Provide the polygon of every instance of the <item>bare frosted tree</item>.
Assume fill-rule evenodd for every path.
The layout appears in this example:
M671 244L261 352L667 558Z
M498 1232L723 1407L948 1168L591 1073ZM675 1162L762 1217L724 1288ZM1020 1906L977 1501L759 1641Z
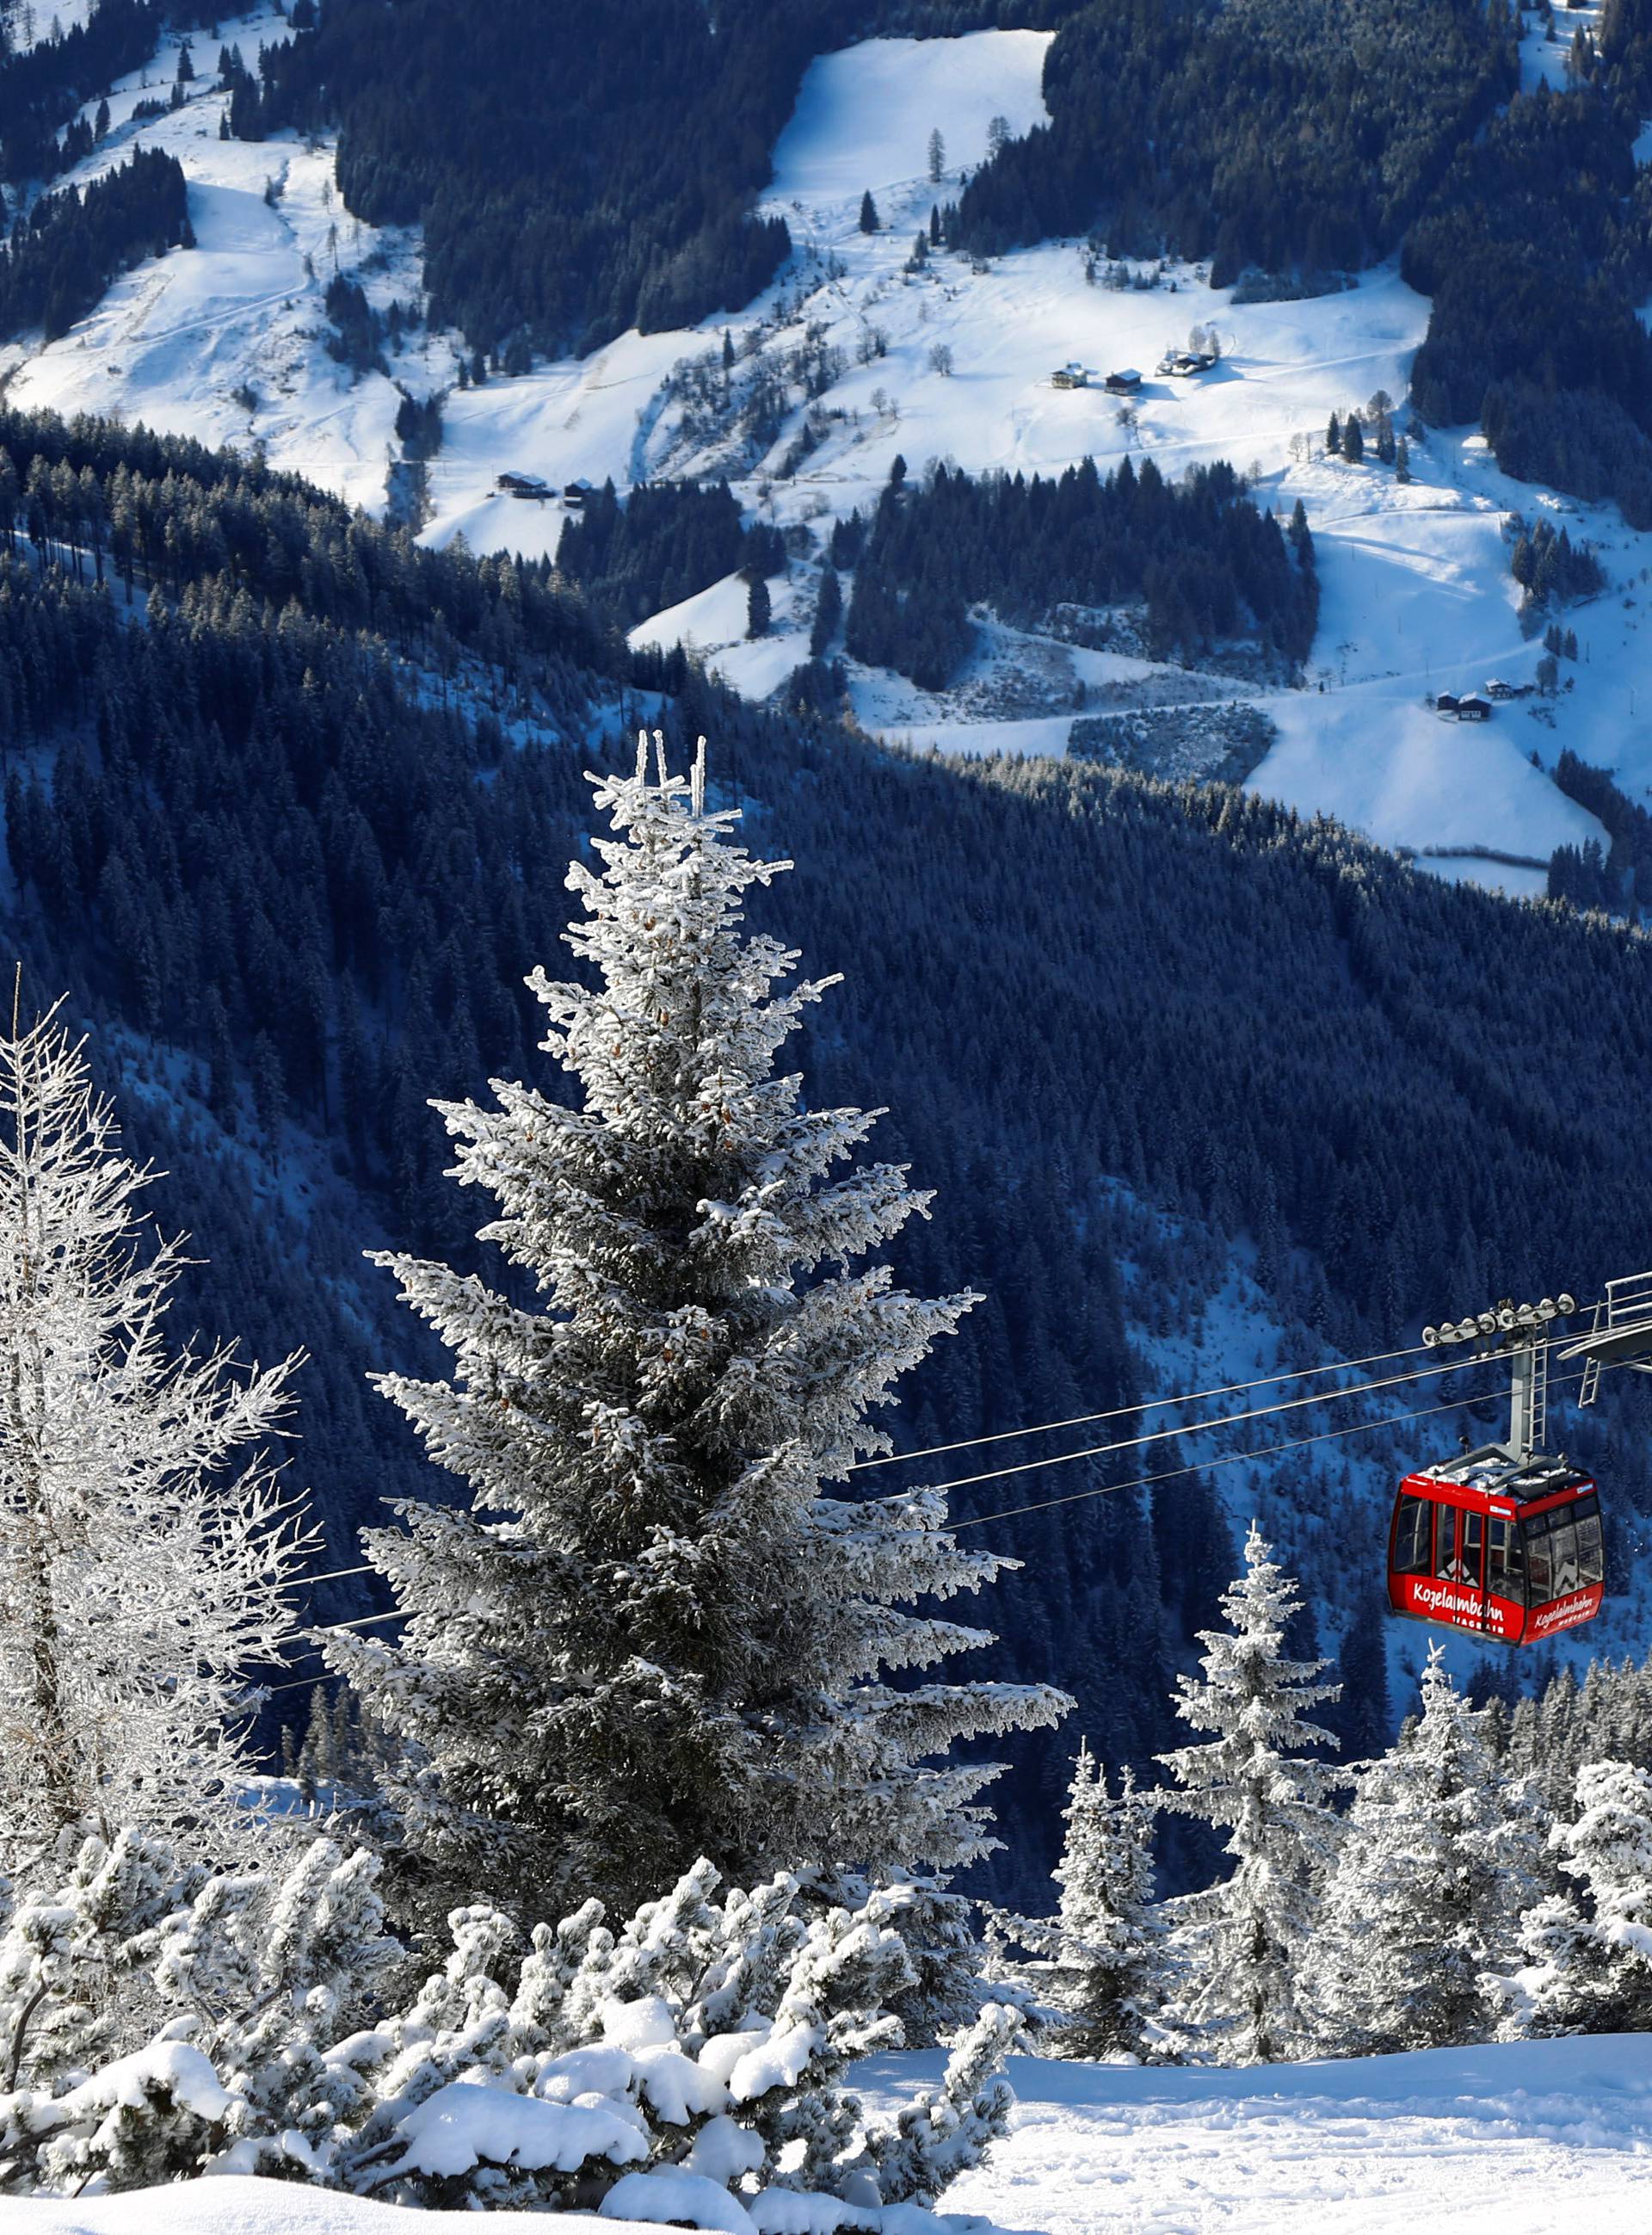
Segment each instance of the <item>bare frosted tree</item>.
M52 1013L22 1029L14 993L10 1033L0 1034L0 1872L25 1883L91 1832L137 1822L192 1852L219 1846L233 1819L247 1713L257 1699L245 1672L278 1659L295 1628L285 1589L310 1541L264 1447L288 1409L292 1357L268 1370L240 1367L231 1347L170 1353L164 1322L185 1259L180 1238L161 1238L138 1204L153 1174L122 1153L112 1104L94 1090L82 1049Z

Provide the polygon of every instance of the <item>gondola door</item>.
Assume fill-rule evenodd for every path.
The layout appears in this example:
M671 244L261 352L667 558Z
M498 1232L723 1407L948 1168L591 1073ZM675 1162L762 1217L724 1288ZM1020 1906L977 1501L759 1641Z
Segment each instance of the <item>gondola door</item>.
M1434 1573L1438 1582L1452 1587L1448 1605L1439 1610L1454 1626L1484 1631L1497 1626L1491 1621L1485 1582L1485 1512L1441 1502L1436 1506Z

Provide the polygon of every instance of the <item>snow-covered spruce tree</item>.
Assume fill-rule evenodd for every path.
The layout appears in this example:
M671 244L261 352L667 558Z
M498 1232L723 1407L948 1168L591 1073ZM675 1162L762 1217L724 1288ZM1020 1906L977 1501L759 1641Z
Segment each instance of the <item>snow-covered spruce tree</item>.
M1340 1774L1305 1750L1335 1743L1328 1732L1304 1720L1303 1710L1338 1696L1340 1686L1314 1681L1328 1663L1288 1661L1282 1651L1284 1631L1300 1603L1253 1522L1244 1548L1245 1570L1223 1596L1227 1629L1202 1632L1203 1679L1179 1678L1176 1712L1196 1730L1215 1734L1211 1740L1160 1757L1177 1782L1157 1796L1159 1805L1225 1829L1235 1870L1224 1882L1174 1902L1171 1950L1182 1974L1166 2015L1166 2025L1203 2058L1236 2065L1292 2055L1306 2032L1295 1988L1312 1924L1316 1884L1334 1847L1337 1819L1325 1799Z
M737 811L705 811L703 757L692 783L647 774L645 739L634 776L592 779L615 836L596 842L601 874L576 862L567 875L590 920L566 935L595 985L528 980L551 1019L544 1046L581 1085L582 1107L562 1107L531 1087L495 1082L498 1106L436 1104L461 1147L455 1176L495 1197L499 1214L480 1229L522 1277L515 1298L439 1264L382 1257L455 1354L450 1383L381 1377L437 1461L470 1486L469 1510L410 1502L367 1545L407 1622L397 1642L339 1638L329 1651L384 1728L405 1734L408 1756L394 1787L411 1846L464 1883L628 1897L658 1890L700 1854L745 1880L777 1866L892 1875L960 1866L993 1845L980 1796L997 1768L944 1760L956 1739L1052 1722L1070 1703L1044 1687L887 1681L991 1638L909 1607L978 1589L1007 1563L953 1541L940 1498L922 1491L857 1502L821 1494L861 1456L891 1448L868 1414L974 1300L921 1301L895 1288L887 1265L855 1265L928 1206L900 1166L849 1164L876 1113L810 1108L775 1054L831 980L783 987L798 959L772 939L743 934L742 896L789 865L755 859L731 841Z
M1138 1792L1127 1767L1117 1797L1108 1790L1106 1773L1085 1744L1077 1758L1064 1819L1067 1826L1063 1853L1052 1876L1060 1890L1057 1915L1046 1918L994 1916L994 1933L1026 1948L1037 1962L1010 1975L1050 2014L1037 2040L1052 2055L1092 2061L1151 2058L1159 2046L1157 2016L1170 1988L1163 1919L1154 1906L1151 1838L1157 1797Z
M1618 1760L1584 1764L1576 1777L1576 1820L1554 1825L1549 1841L1561 1870L1577 1883L1575 1896L1547 1897L1526 1911L1518 1936L1524 1965L1516 1976L1505 2032L1538 2035L1652 2030L1652 1777L1644 1770Z
M1481 1717L1456 1690L1436 1645L1422 1675L1422 1715L1393 1747L1360 1774L1344 1839L1323 1897L1307 1971L1315 2038L1321 2051L1337 2055L1366 2055L1484 2041L1495 2025L1498 2002L1490 1976L1511 1961L1519 1912L1533 1897L1544 1813L1530 1780L1500 1773L1485 1742Z
M196 1852L208 1851L231 1820L249 1695L245 1670L279 1658L293 1626L285 1590L306 1546L264 1447L287 1411L292 1359L266 1371L239 1369L231 1350L168 1352L165 1314L185 1261L180 1242L155 1235L138 1202L149 1175L121 1152L112 1107L94 1091L82 1048L51 1015L22 1029L13 1004L10 1034L0 1033L0 1869L23 1886L70 1863L85 1832L134 1823Z

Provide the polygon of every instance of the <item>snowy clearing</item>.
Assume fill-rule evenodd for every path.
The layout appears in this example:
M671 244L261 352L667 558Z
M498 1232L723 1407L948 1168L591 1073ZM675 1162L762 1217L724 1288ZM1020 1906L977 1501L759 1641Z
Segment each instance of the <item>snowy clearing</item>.
M776 147L770 200L815 215L842 204L854 218L864 189L881 196L897 186L934 195L927 176L927 143L932 128L942 133L949 174L980 164L987 154L989 125L1000 115L1016 137L1049 119L1041 88L1042 70L1053 33L1023 29L980 32L953 39L878 39L823 56L811 66L796 111Z
M1582 2226L1629 2230L1652 2218L1652 2037L1633 2035L1415 2053L1383 2059L1232 2071L1135 2069L1019 2059L1011 2068L1019 2101L1008 2137L944 2196L941 2225L1070 2235L1389 2235L1413 2226L1461 2235L1557 2235ZM41 2235L387 2235L405 2219L391 2206L279 2183L238 2177L107 2198L7 2206L5 2224ZM939 2071L936 2056L885 2059L862 2074L869 2093L903 2094ZM636 2235L641 2223L568 2213L557 2225ZM936 2223L918 2212L890 2212L889 2235ZM496 2212L491 2226L543 2226L543 2218ZM462 2215L431 2212L420 2224L456 2228Z

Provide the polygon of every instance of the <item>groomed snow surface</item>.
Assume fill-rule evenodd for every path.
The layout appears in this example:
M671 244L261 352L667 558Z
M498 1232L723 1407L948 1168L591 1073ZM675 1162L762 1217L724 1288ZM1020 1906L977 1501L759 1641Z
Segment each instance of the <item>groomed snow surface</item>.
M1419 2053L1381 2059L1236 2071L1144 2070L1018 2059L1011 2068L1019 2101L1011 2131L986 2164L946 2193L943 2217L954 2226L1069 2235L1627 2235L1652 2223L1652 2036L1631 2035ZM269 2181L226 2178L114 2198L0 2205L0 2224L20 2235L390 2235L413 2224L392 2207ZM938 2057L884 2059L864 2074L868 2094L901 2094L935 2076ZM642 2222L568 2213L554 2224L609 2235L635 2235ZM419 2227L476 2227L475 2214L422 2214ZM496 2213L485 2225L543 2229L545 2218Z

